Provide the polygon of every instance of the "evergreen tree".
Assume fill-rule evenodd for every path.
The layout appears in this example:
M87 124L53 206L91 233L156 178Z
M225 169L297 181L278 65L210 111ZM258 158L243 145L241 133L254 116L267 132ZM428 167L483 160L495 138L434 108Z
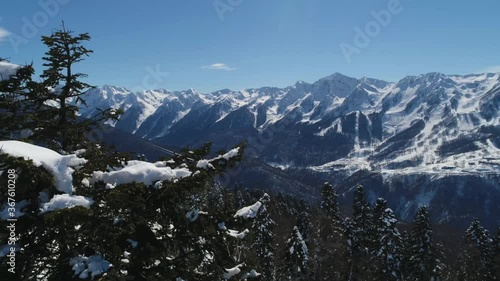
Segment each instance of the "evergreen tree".
M495 233L495 235L493 239L493 248L492 246L493 254L494 272L496 279L494 280L500 280L500 227L498 227Z
M356 259L355 252L357 248L355 244L356 242L354 230L354 224L350 218L345 218L343 222L343 227L344 233L343 233L345 241L344 254L344 258L347 264L346 270L342 272L343 274L341 280L345 280L350 281L358 280L357 277L359 274L359 268L356 263L357 257Z
M372 261L372 248L374 243L373 240L373 218L370 206L366 200L363 186L357 186L354 194L353 211L353 229L354 241L352 246L355 271L353 270L354 275L353 280L362 280L367 278L371 275L370 270L373 264Z
M378 198L373 209L373 225L372 223L373 229L369 231L372 236L371 238L372 242L371 248L374 252L380 248L381 233L379 231L384 225L384 220L383 222L385 210L388 208L387 203L387 201L383 198Z
M377 229L381 226L382 220L384 216L385 211L388 207L387 204L387 200L386 200L383 198L378 198L373 209L373 219L376 230Z
M284 252L283 263L278 273L279 280L304 280L302 281L310 280L309 273L309 266L310 262L309 257L309 250L305 240L303 238L297 226L295 226L292 233L289 237L286 243L286 247Z
M87 120L78 120L78 105L86 106L84 95L92 86L79 80L86 77L86 74L76 72L75 68L77 63L81 62L93 52L82 44L90 40L90 36L86 33L73 36L72 32L66 30L63 23L62 30L57 30L49 36L42 36L42 41L48 48L45 58L43 57L45 69L41 76L45 80L34 89L31 94L37 116L34 132L32 139L57 151L68 152L81 148L82 144L87 143L85 136L103 120L118 118L121 112L113 109L104 109L94 116ZM46 105L49 103L55 104L56 106Z
M486 281L494 280L493 271L493 257L491 241L488 231L482 227L478 219L474 219L466 232L464 239L464 245L462 248L462 253L460 254L458 264L457 279L461 281L477 281L481 280Z
M24 137L20 134L24 129L33 128L33 110L30 106L29 97L28 93L30 93L35 84L32 80L32 76L34 73L34 68L30 65L26 65L18 68L12 76L8 77L0 77L0 123L2 126L0 129L0 137L3 139L18 139ZM0 62L7 61L0 59Z
M318 221L318 230L314 233L317 233L314 244L316 245L314 260L315 264L315 268L314 272L317 280L340 280L341 276L342 254L343 243L342 234L343 230L341 217L337 200L338 196L331 184L325 183L322 188L321 195L322 195L321 208L321 212Z
M337 199L339 195L335 191L330 183L325 183L322 188L321 193L322 200L321 203L321 209L324 214L336 228L341 226L341 219L340 212ZM339 229L335 229L335 231L341 231L340 227Z
M297 219L297 225L298 229L301 234L302 238L306 241L308 241L310 237L312 230L311 216L308 209L304 208L301 208L303 211L300 212Z
M382 218L384 225L378 230L381 236L380 244L380 248L377 250L376 255L380 265L376 274L375 280L386 281L397 281L402 280L401 267L402 256L401 251L402 243L401 236L396 227L397 221L392 210L388 208L384 212Z
M413 222L413 231L410 237L409 245L408 276L409 280L419 281L428 280L437 281L441 280L441 271L443 267L442 261L442 253L440 253L433 240L433 232L431 227L429 215L426 207L420 207Z
M239 160L241 156L212 162L213 170L197 169L197 161L192 155L175 158L176 163L162 163L172 167L184 166L193 172L193 176L173 181L164 181L148 186L142 183L124 183L111 188L99 181L86 186L78 184L89 169L101 168L105 171L115 170L119 166L92 163L91 151L86 165L76 170L73 179L74 195L92 197L94 203L89 208L75 207L40 213L42 208L40 196L51 198L59 192L54 185L54 177L43 168L34 166L32 162L0 154L0 171L15 169L19 179L17 186L16 201L25 202L24 215L17 220L16 232L19 236L18 247L23 250L16 253L16 268L19 279L13 279L12 275L3 275L5 267L0 264L0 279L6 276L6 280L77 280L69 261L80 255L87 257L97 255L113 264L105 276L98 276L93 280L176 280L179 276L185 280L220 280L226 269L237 265L228 250L225 231L218 225L219 219L208 215L204 210L217 215L222 214L216 209L205 209L208 203L204 195L214 188L213 176ZM4 205L7 192L7 173L0 173L0 205ZM0 240L7 233L5 221L0 221ZM193 210L197 211L196 216L187 215ZM231 220L234 210L231 215L223 219ZM254 269L250 262L248 269Z
M364 256L368 256L370 247L372 243L371 234L373 227L373 219L371 210L370 206L366 200L363 186L358 185L356 188L354 197L353 208L353 215L354 231L358 249L357 250Z
M259 200L262 204L252 227L252 232L255 236L253 246L255 250L259 268L258 272L262 273L262 281L275 281L275 266L274 253L275 249L274 242L274 234L273 230L276 224L271 218L268 208L270 198L268 194L264 194L264 196Z

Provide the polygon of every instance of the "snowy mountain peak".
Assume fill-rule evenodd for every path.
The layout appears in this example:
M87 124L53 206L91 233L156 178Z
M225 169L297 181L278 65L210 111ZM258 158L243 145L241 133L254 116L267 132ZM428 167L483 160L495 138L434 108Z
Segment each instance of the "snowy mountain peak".
M357 80L356 78L350 77L338 72L336 72L328 76L322 78L317 81L326 80L335 80L339 81L344 80Z

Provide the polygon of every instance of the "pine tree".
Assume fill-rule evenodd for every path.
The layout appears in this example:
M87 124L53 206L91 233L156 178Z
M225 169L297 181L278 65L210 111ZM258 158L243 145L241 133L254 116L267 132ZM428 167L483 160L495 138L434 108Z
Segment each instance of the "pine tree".
M492 246L493 254L494 272L496 279L494 280L500 280L500 227L498 227L495 233L495 235L493 239L493 248Z
M341 225L341 221L340 212L337 199L339 195L335 191L330 183L325 183L322 188L321 193L322 198L321 205L321 209L325 216L330 220L332 224L338 227ZM337 231L339 230L341 229L337 229Z
M376 258L377 253L382 246L382 237L383 233L379 230L385 226L384 217L385 210L387 209L387 201L382 198L378 198L372 211L371 216L372 221L371 228L364 234L367 236L368 250L370 255L366 257L368 266L369 275L376 275L380 266L380 260Z
M433 232L431 227L429 215L426 207L420 207L413 222L413 231L409 238L410 239L409 244L408 276L409 280L419 281L428 280L437 281L441 280L441 271L443 267L442 261L442 253L440 253L433 240Z
M357 258L355 252L357 248L355 235L354 230L354 224L350 218L345 218L343 222L343 228L344 232L343 234L345 241L344 253L343 255L347 265L346 268L342 273L343 273L341 280L345 280L350 281L358 280L357 277L359 274L359 268L356 263Z
M372 253L371 249L373 246L373 218L370 206L369 205L365 198L364 189L362 186L357 186L354 194L353 211L353 233L354 237L353 250L354 265L355 267L353 280L358 280L366 278L371 275L370 270L373 264L372 261Z
M90 36L86 33L73 36L71 31L66 30L63 23L62 29L54 32L49 36L42 36L42 41L48 48L45 58L43 57L45 69L41 76L44 80L36 89L32 89L31 98L34 104L37 116L34 133L32 139L58 151L65 152L72 151L81 148L82 144L87 142L85 136L103 120L118 118L121 112L113 109L103 109L96 115L86 120L78 120L78 104L86 106L84 95L92 86L79 80L88 76L75 71L76 64L82 61L93 52L84 46L83 43L90 40ZM58 106L48 106L47 103L54 103Z
M384 220L383 222L385 210L388 208L387 203L387 201L383 198L378 198L373 209L373 225L372 223L373 229L369 233L373 236L371 237L372 243L370 250L371 249L375 251L379 249L380 245L381 235L379 231L384 225Z
M493 255L491 241L488 231L482 227L478 219L474 219L466 232L464 239L464 246L462 247L462 251L459 257L458 266L457 279L462 281L480 281L478 280L489 281L494 280L493 273Z
M278 273L279 280L304 280L302 281L310 280L309 275L309 250L305 240L303 238L297 226L295 226L292 233L288 239L286 243L286 247L284 252L283 263Z
M343 230L339 207L337 200L338 196L331 184L325 183L322 188L321 195L322 195L321 208L321 212L318 221L319 226L316 232L315 241L316 248L314 252L315 271L314 272L317 280L338 280L341 278L342 254L343 243L342 234Z
M355 192L353 206L353 215L354 231L357 242L358 250L363 256L368 256L371 243L371 232L373 228L373 219L370 207L366 200L363 186L357 186Z
M402 256L401 251L402 243L401 236L396 226L397 221L391 209L387 208L384 212L382 218L384 225L378 230L381 237L380 244L380 248L375 252L380 265L377 273L375 277L376 280L385 281L397 281L402 280L401 267Z
M255 249L259 267L259 271L262 275L262 281L275 281L275 266L274 253L275 249L274 244L274 234L273 230L276 224L271 218L268 208L270 198L268 194L265 194L259 201L263 204L262 205L252 226L252 232L255 236L253 246Z
M34 73L34 68L30 65L26 65L18 68L15 74L9 77L0 77L0 123L2 126L0 129L0 137L4 139L19 139L24 137L20 134L23 130L34 127L31 125L33 118L33 110L30 106L30 102L28 96L35 84L32 80L32 76Z
M304 208L301 208L303 211L300 212L297 219L297 226L300 232L302 237L305 241L309 241L309 240L312 230L311 216L308 209Z

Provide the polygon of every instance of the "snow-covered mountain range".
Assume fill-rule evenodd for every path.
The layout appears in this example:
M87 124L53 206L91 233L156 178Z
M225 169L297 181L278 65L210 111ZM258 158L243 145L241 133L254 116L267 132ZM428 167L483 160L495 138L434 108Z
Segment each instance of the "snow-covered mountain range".
M299 82L287 88L274 88L268 87L235 91L225 90L204 94L192 90L176 92L161 89L139 92L131 92L124 88L108 86L91 90L87 96L88 108L82 108L82 115L89 118L99 108L111 107L124 109L125 113L115 126L146 139L177 146L194 145L213 139L208 136L224 132L253 138L272 130L274 136L286 132L293 132L286 138L300 140L306 146L314 140L336 146L336 153L313 159L307 155L288 160L280 148L277 155L267 155L268 161L279 165L307 167L317 170L337 169L344 167L354 171L360 168L373 168L388 172L419 172L440 173L445 170L455 173L497 173L500 161L498 157L500 143L497 135L500 122L498 111L500 104L500 74L486 74L461 76L432 73L419 76L408 76L396 83L367 78L356 79L336 73L312 83ZM220 137L214 137L217 145L231 144L226 141L222 144L217 142Z
M281 169L302 170L326 177L334 177L340 187L344 181L362 182L367 179L366 175L354 181L362 173L380 176L380 192L394 189L394 182L402 182L404 188L415 186L415 177L426 177L420 181L429 182L418 191L407 192L413 198L394 198L401 201L401 214L411 214L418 204L429 204L436 199L437 189L422 191L445 178L472 178L476 189L491 186L482 190L500 198L500 115L500 73L461 75L447 75L439 73L430 73L418 76L408 76L395 83L369 78L356 79L336 73L312 83L300 82L286 88L268 87L235 91L225 89L211 93L200 93L193 90L182 91L154 90L139 92L131 92L124 88L108 86L91 90L87 98L88 108L82 108L81 112L84 117L91 116L96 109L109 107L125 109L125 115L113 126L156 143L179 147L196 146L212 140L216 147L225 148L244 140L249 142L249 154L270 165ZM492 208L484 212L500 211L498 199ZM447 214L439 212L439 218L445 220ZM468 193L458 188L456 194Z

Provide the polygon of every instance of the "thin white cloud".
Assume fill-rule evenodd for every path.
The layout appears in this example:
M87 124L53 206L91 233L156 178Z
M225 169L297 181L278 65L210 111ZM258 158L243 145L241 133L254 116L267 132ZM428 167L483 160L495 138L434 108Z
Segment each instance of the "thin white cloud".
M500 65L495 65L497 66L490 66L480 70L479 73L500 73Z
M1 27L0 28L0 42L5 41L7 38L11 33L5 29Z
M215 63L211 65L203 66L201 67L202 69L217 70L232 71L237 69L238 68L233 68L223 63Z

